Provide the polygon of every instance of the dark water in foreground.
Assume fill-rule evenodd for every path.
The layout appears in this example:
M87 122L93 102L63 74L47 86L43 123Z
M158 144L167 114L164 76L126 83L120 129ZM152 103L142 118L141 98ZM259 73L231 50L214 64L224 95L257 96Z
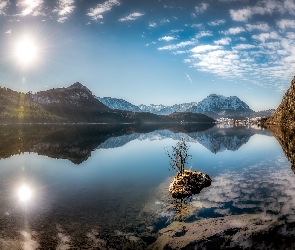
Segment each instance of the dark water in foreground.
M189 223L207 218L215 218L232 215L249 214L260 214L290 223L295 221L295 177L290 164L277 140L270 131L258 128L239 127L231 128L195 126L173 127L134 127L129 125L113 126L79 126L0 127L0 249L145 249L157 239L159 230L166 227L176 219L181 219ZM187 205L188 209L180 216L169 206L171 202L168 190L170 180L176 173L169 170L169 159L165 152L165 148L171 149L182 136L190 145L189 153L193 156L186 167L208 174L212 179L212 185L191 198Z

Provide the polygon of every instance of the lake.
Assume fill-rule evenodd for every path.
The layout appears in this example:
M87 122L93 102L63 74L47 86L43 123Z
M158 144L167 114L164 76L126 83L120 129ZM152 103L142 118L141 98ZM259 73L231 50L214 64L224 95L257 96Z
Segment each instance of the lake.
M164 249L217 249L225 247L234 249L255 248L284 249L295 245L295 177L291 165L278 141L269 130L257 127L230 127L218 125L137 125L108 125L19 125L1 126L0 131L0 249ZM169 183L176 174L175 170L169 170L169 159L165 150L170 151L182 137L188 142L191 156L185 168L207 173L211 178L213 183L196 195L181 201L173 200L169 193Z

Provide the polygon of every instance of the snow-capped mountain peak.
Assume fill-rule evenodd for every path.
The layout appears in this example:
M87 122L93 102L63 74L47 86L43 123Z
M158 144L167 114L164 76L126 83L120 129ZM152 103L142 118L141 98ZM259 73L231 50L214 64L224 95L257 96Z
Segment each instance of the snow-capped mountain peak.
M245 112L252 111L248 105L237 97L235 96L226 97L222 95L212 94L211 94L204 99L191 109L189 110L192 112L200 113L211 112L218 113L223 111L226 110L236 111L241 112L241 111Z

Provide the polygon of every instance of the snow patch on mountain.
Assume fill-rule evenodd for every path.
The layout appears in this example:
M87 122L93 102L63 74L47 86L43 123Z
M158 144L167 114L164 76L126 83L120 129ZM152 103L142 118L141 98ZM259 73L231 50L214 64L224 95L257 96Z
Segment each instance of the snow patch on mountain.
M120 99L109 97L96 97L97 99L105 105L112 109L124 110L127 111L138 112L142 112L142 110L138 107L122 99Z
M187 112L187 110L197 105L197 102L192 102L190 103L177 104L170 106L166 106L161 104L159 105L152 104L148 105L144 105L142 104L138 106L141 110L143 112L148 112L153 113L159 115L167 115L171 114L175 112Z

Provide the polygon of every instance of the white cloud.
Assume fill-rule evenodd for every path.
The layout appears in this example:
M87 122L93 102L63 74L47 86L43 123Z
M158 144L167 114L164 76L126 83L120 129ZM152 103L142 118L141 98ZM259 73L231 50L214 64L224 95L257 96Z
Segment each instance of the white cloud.
M175 30L171 30L171 33L178 33L184 31L181 29L177 29Z
M231 18L235 21L240 21L245 22L249 20L254 15L267 15L265 14L271 15L274 13L278 13L282 14L286 13L295 14L295 5L294 0L286 0L282 1L270 0L260 0L262 1L258 1L256 5L251 7L247 7L240 9L236 10L232 9L230 11Z
M42 8L43 0L29 0L31 1L22 0L17 3L16 6L19 7L23 8L20 15L23 16L32 15L34 16L45 15L41 10Z
M158 39L159 41L163 41L170 42L168 41L176 40L176 38L174 37L169 36L165 36Z
M60 0L59 3L59 9L58 14L63 16L64 15L71 13L73 11L75 7L73 4L74 4L74 0Z
M126 21L130 21L135 20L144 15L143 13L135 12L129 15L119 19L120 22Z
M262 31L267 32L270 28L267 23L259 23L257 24L246 24L246 29L251 32L251 31L255 30L259 30Z
M189 41L183 41L180 34L174 34L170 32L170 36L159 38L159 41L165 41L173 43L166 46L156 48L159 50L166 50L175 55L182 54L181 59L191 67L195 67L196 70L206 72L228 78L245 79L249 82L262 86L272 86L278 90L282 89L283 81L289 83L288 79L294 75L295 67L295 26L295 20L288 16L281 20L277 19L278 14L295 12L295 0L260 0L255 4L250 6L249 1L243 1L246 5L242 8L230 11L233 20L238 21L245 21L249 20L253 17L260 17L255 15L273 15L272 21L268 22L264 21L260 22L247 22L242 25L233 25L225 28L226 19L215 19L212 15L211 22L191 24L187 23L184 27L184 31L191 28L195 28L195 38ZM198 4L196 13L202 13L202 11L208 11L208 5ZM213 37L216 31L212 27L216 28L219 24L219 35L224 35L216 39Z
M192 24L191 27L193 28L197 28L201 29L203 26L203 24L201 23L197 24Z
M149 25L149 27L157 27L157 24L154 22L150 22Z
M250 8L248 7L243 9L237 10L235 10L231 9L230 12L231 18L235 21L244 21L244 22L248 20L253 14Z
M275 50L276 53L278 49L279 50L281 46L281 42L267 42L265 43L261 43L260 47L264 47L270 52L268 53L272 53L271 50Z
M284 8L289 11L290 14L295 14L295 4L294 0L285 0L284 3Z
M197 46L192 49L191 48L191 52L196 53L203 53L209 51L220 49L222 48L222 46L212 45L201 45Z
M103 13L111 10L113 6L119 6L121 3L117 0L108 0L102 4L98 4L95 8L90 8L88 13L86 14L89 16L94 20L97 20L103 18Z
M203 3L205 2L201 3L197 6L196 5L195 9L197 13L202 13L207 10L207 9L209 6L209 4L207 3Z
M256 46L251 44L239 44L235 46L234 45L233 49L240 50L251 49L256 48Z
M187 52L188 51L183 51L179 50L180 51L175 51L171 53L175 55L186 54Z
M198 39L202 37L204 37L213 36L211 31L202 31L196 35L197 40Z
M247 40L245 37L239 37L238 39L244 42Z
M225 24L226 21L223 19L219 19L221 20L212 21L207 24L210 26L218 26L224 24Z
M293 32L286 32L286 37L289 39L295 40L295 33Z
M73 0L61 0L59 1L58 2L58 7L53 10L53 12L56 12L60 17L58 18L58 22L62 23L66 20L68 19L68 15L73 12L73 11L75 8L74 3L76 2Z
M6 34L11 34L12 32L12 30L9 30L4 33Z
M262 42L264 42L269 39L280 39L280 36L275 32L271 32L269 33L262 33L258 35L253 35L252 38L256 40L258 40Z
M291 20L283 19L278 21L277 20L277 24L280 29L285 30L287 28L293 28L294 30L295 26L295 20Z
M151 42L151 43L144 45L147 46L148 46L156 44L156 42Z
M236 27L234 28L230 28L228 31L222 32L226 35L234 35L238 34L242 32L245 32L245 29L242 27Z
M193 60L191 64L198 69L197 70L211 73L228 78L241 77L243 76L244 70L243 66L241 66L240 61L241 61L239 56L236 52L224 50L222 46L217 46L207 45L206 47L204 46L196 48L192 50L193 54L192 55Z
M195 45L196 41L192 40L193 41L185 41L177 44L171 45L166 46L158 48L158 50L173 50L186 47L186 46Z
M169 23L170 23L170 20L168 19L161 19L160 22L162 25Z
M229 45L231 41L231 38L227 37L223 38L219 40L214 41L214 44L221 45Z
M9 1L7 0L0 0L0 15L6 15L6 11L8 7L9 3Z
M68 18L69 17L64 17L66 16L58 18L57 22L58 21L60 23L64 23Z

